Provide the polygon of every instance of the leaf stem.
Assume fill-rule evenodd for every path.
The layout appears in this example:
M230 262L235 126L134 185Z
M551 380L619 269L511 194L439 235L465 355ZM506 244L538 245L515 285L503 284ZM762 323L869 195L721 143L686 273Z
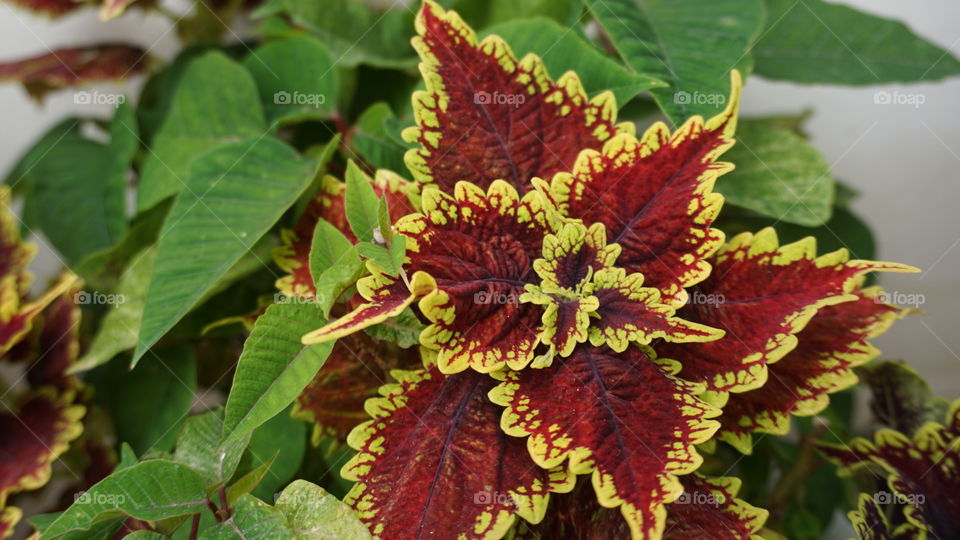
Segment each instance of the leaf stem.
M200 519L201 517L199 512L193 515L191 527L189 535L188 540L197 540L199 529Z

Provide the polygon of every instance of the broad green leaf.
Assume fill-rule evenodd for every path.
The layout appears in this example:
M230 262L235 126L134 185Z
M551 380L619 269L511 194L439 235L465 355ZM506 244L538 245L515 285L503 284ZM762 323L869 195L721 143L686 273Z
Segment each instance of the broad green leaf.
M164 226L158 246L153 272L147 295L134 362L195 306L223 275L241 259L280 218L312 181L318 166L316 161L300 157L292 148L274 139L263 138L228 145L209 153L195 163L191 170L189 186L177 199Z
M258 466L240 477L230 486L226 489L228 504L232 505L240 496L250 493L261 483L270 470L279 455L279 451L275 451L268 460L264 461Z
M236 470L250 437L240 437L228 443L219 444L223 426L223 411L209 411L187 419L177 439L174 461L188 466L202 476L208 489L218 487L228 482Z
M409 43L413 33L413 13L409 8L399 5L385 12L378 12L365 3L348 0L326 0L322 2L307 2L296 0L269 0L254 13L255 17L262 18L277 14L286 14L294 24L307 30L330 50L338 65L348 67L364 64L384 68L409 68L416 65L415 55Z
M68 368L68 373L77 373L91 369L107 362L117 354L136 347L146 292L148 287L155 255L155 249L149 248L133 258L133 262L117 288L116 298L121 301L112 306L103 319L99 329L85 355Z
M960 62L951 53L915 34L901 22L865 13L844 5L820 0L768 0L768 26L754 47L755 72L765 78L810 83L861 85L941 79L960 74Z
M185 346L159 348L132 371L120 362L107 364L91 373L93 387L98 389L95 398L108 409L114 422L119 442L127 442L137 455L143 455L149 450L168 451L173 448L177 433L185 418L194 399L197 377L197 367L192 348Z
M377 168L383 168L395 171L405 171L406 167L403 160L403 155L409 147L392 138L388 132L388 122L396 119L389 105L385 102L376 102L363 112L356 122L352 143L353 148L367 161Z
M368 242L362 242L357 244L356 248L360 255L366 259L370 259L386 272L388 275L395 276L399 273L399 267L394 267L393 260L391 253L386 247Z
M120 443L120 460L114 472L127 468L135 464L139 461L131 446L125 442Z
M487 0L483 2L472 0L454 0L450 2L442 2L450 8L456 10L472 28L482 28L523 18L542 17L568 27L576 25L581 15L582 7L580 0Z
M709 118L724 109L730 88L729 71L739 69L744 75L750 71L751 61L749 47L760 32L764 18L763 0L713 0L709 2L698 0L587 0L587 4L626 63L637 72L654 77L668 83L670 87L651 91L659 106L676 125L696 114Z
M273 126L290 122L330 118L337 112L339 82L338 71L333 59L325 47L317 40L307 35L270 42L261 46L247 56L243 63L253 76L257 84L268 123Z
M947 400L935 396L926 381L909 364L893 361L885 361L872 363L857 369L857 373L870 389L872 395L870 408L875 419L885 426L911 436L926 422L942 422L947 415L950 404Z
M71 532L87 529L99 522L125 515L144 520L155 520L191 514L204 510L206 498L202 478L188 467L165 460L149 460L112 474L92 487L54 521L42 534L41 540L50 540Z
M346 172L346 178L345 209L351 229L360 241L369 242L373 240L375 231L379 226L378 206L379 202L369 177L351 160L348 164Z
M622 106L639 93L657 87L665 87L665 83L651 76L631 72L588 42L575 32L548 19L537 18L526 20L516 20L492 27L487 33L500 35L510 46L517 57L521 58L531 52L542 57L551 76L556 80L568 70L576 72L588 94L593 95L606 90L614 92L618 106Z
M351 286L362 276L364 269L363 263L355 247L341 231L327 221L320 219L314 231L309 259L310 271L316 286L316 301L324 316L328 316L330 310L342 292Z
M83 278L88 287L103 291L115 291L133 261L141 255L145 247L155 243L173 201L168 200L134 217L126 234L117 244L89 256L73 267L74 272Z
M131 107L125 103L119 106L108 128L110 141L106 144L84 137L79 130L60 127L60 137L53 142L46 138L40 144L48 150L30 162L30 170L22 172L27 178L28 203L30 218L68 263L75 264L94 252L110 247L122 238L127 228L125 203L130 165L139 144L137 137L137 124Z
M284 489L276 503L276 507L286 518L294 532L296 540L332 539L345 540L370 540L371 536L367 528L358 518L350 507L320 487L304 480L296 480Z
M324 325L326 321L315 304L291 302L283 304L273 304L258 318L250 335L246 341L237 366L230 394L227 399L223 432L223 439L230 440L244 435L255 429L290 405L311 380L326 360L334 342L308 346L301 344L301 336Z
M288 539L293 538L294 533L289 526L285 517L279 511L256 498L251 495L242 495L232 509L233 513L230 518L203 531L199 536L199 540L217 540Z
M377 325L369 327L365 330L369 335L382 340L394 342L403 348L409 348L419 343L419 336L424 327L412 310L408 308L398 316Z
M830 219L834 196L834 181L824 157L799 135L792 131L774 128L762 121L743 120L738 126L737 143L722 159L736 164L735 170L717 179L716 190L724 195L728 203L744 207L787 222L810 226L821 225Z
M107 540L113 537L123 524L123 518L118 518L100 522L85 530L67 533L58 537L58 540ZM56 513L40 514L29 517L27 520L36 530L42 534L54 521L61 516L63 512L54 512Z
M155 531L151 531L139 530L140 531L135 531L123 537L123 540L167 540L168 537Z
M281 488L291 481L297 473L304 459L307 442L307 424L291 417L288 409L276 415L255 430L250 438L246 457L252 466L259 466L269 462L272 455L277 456L269 470L261 481L253 490L253 494L264 501L274 502Z
M255 82L250 74L240 65L219 52L208 52L190 63L181 77L169 110L144 163L137 196L137 207L141 210L149 208L166 198L179 193L189 182L190 165L200 156L225 144L261 135L267 130Z

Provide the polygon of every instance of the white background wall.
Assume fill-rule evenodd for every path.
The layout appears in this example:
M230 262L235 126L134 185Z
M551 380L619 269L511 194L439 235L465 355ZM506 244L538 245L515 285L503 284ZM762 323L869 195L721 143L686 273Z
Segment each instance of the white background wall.
M960 396L960 201L960 77L941 83L861 88L803 86L752 79L746 87L743 108L745 116L814 110L807 126L814 145L826 155L836 175L863 192L854 209L870 223L879 241L879 258L911 263L925 270L921 275L885 275L881 281L890 291L925 295L924 315L909 317L876 341L887 357L908 359L930 381L936 391L949 399ZM91 9L53 22L44 17L36 17L4 3L0 5L0 60L14 59L60 47L110 40L137 43L161 59L171 59L179 44L166 18L133 10L113 21L101 23ZM32 141L58 120L71 113L89 114L98 112L90 105L75 105L69 92L50 95L42 106L34 103L18 85L0 85L0 105L3 125L0 143L0 170L7 171ZM870 12L903 20L916 32L960 55L960 4L953 0L930 0L907 2L896 0L848 0L848 4ZM921 107L874 104L873 95L879 90L921 93L926 100ZM57 258L47 250L36 263L39 270L56 271ZM143 80L133 80L128 87L133 95Z

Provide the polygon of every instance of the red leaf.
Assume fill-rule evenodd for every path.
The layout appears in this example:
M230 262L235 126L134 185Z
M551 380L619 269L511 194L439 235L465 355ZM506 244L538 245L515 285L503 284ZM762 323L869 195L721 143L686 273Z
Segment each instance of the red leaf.
M633 128L632 124L615 126L617 106L611 92L605 92L589 100L577 76L570 71L556 82L551 80L540 58L531 54L518 61L500 36L489 36L479 43L474 31L453 11L445 11L431 0L426 0L416 19L417 36L412 41L422 60L421 69L427 89L413 95L414 116L419 127L410 128L402 135L410 142L420 143L421 148L408 151L405 161L417 181L437 184L445 192L452 192L457 181L468 180L486 189L495 179L505 179L522 193L530 188L531 179L569 170L581 149L599 147L615 133Z
M817 257L815 242L812 237L780 247L775 231L769 227L755 234L745 233L733 238L710 261L714 269L709 278L692 289L689 304L677 312L679 317L727 331L722 340L706 343L660 343L656 347L659 356L678 360L683 367L684 379L707 383L710 390L742 392L761 386L767 379L767 365L779 360L796 346L798 334L820 308L857 299L851 292L859 284L859 277L871 271L915 272L915 268L900 264L849 259L847 251L843 249Z
M54 17L58 17L74 10L84 5L83 3L77 0L10 0L15 4L35 12L45 14Z
M592 473L592 481L601 505L611 508L620 507L634 538L656 536L664 532L665 504L677 498L683 490L676 475L692 473L703 461L692 445L707 441L719 425L710 419L720 412L695 397L702 388L674 378L678 366L655 362L638 347L631 347L622 353L580 345L571 356L543 370L530 369L508 373L505 381L490 394L491 401L507 407L500 424L504 431L515 436L529 436L527 445L534 460L543 467L556 467L569 458L568 469L578 474Z
M798 343L796 348L781 360L769 366L769 378L762 387L742 393L731 394L728 402L724 405L719 436L745 453L749 453L752 446L751 432L762 432L783 435L789 432L790 415L808 416L821 412L829 403L829 394L848 388L858 381L852 369L876 357L880 352L866 341L883 333L899 318L904 316L909 312L883 302L879 287L855 291L856 300L821 308L802 331L797 334Z
M515 513L532 523L543 519L550 491L567 491L573 487L572 478L560 468L544 470L530 459L522 440L503 434L497 423L501 410L487 399L487 394L496 381L473 370L445 377L434 365L426 369L399 373L399 383L381 388L384 397L368 401L367 408L375 419L358 426L350 435L347 442L359 452L342 470L343 477L357 481L345 500L353 506L376 538L399 540L411 538L501 538L513 522Z
M337 340L327 360L314 378L299 396L295 405L294 416L315 423L314 440L322 436L333 436L345 441L347 433L368 417L363 406L365 401L377 395L377 389L390 380L388 375L392 369L410 369L419 366L419 353L416 348L403 350L390 343L372 338L361 331Z
M80 422L86 409L79 405L72 405L73 393L68 391L57 398L52 389L48 388L37 392L23 401L16 413L10 412L0 414L0 454L3 458L0 462L0 507L8 494L26 490L32 490L43 486L49 480L51 463L67 449L70 442L79 436L84 428Z
M0 64L0 80L11 80L21 82L30 94L39 99L47 92L84 83L118 80L147 69L147 52L139 47L117 44L103 44L94 46L57 49L42 55L17 61Z
M642 272L649 286L661 289L665 298L679 306L686 298L682 289L703 280L711 271L706 259L723 243L723 232L710 228L722 205L722 196L712 192L716 177L732 169L732 164L715 161L733 142L740 91L740 77L734 70L730 103L724 112L705 122L698 116L692 117L672 135L665 124L659 122L650 127L640 140L630 134L617 135L603 145L602 151L586 150L579 155L570 172L559 172L548 186L540 184L541 188L549 192L566 216L583 220L585 224L604 223L610 241L623 247L617 264L630 272Z
M668 514L666 531L663 537L668 540L683 540L691 538L723 540L737 539L748 540L759 537L758 533L767 519L768 512L736 498L741 484L740 479L733 477L705 477L698 474L693 474L680 477L684 491L679 498L667 506Z
M874 465L874 475L878 469L887 474L890 491L881 491L875 494L877 502L891 503L902 508L908 522L917 528L927 530L932 538L949 538L960 528L960 515L956 510L960 505L960 435L952 429L960 425L960 399L952 404L946 419L946 426L931 421L921 427L912 438L891 429L882 429L876 432L873 441L856 437L847 447L821 443L821 451L848 471Z
M422 213L405 216L396 223L395 229L406 238L408 261L403 270L415 280L421 275L419 309L432 324L421 333L421 343L437 351L439 368L443 373L456 373L469 367L484 372L496 371L506 365L518 370L529 363L539 339L538 328L542 308L536 305L519 303L525 285L540 281L532 267L533 260L540 256L543 238L559 226L559 216L542 194L532 191L521 198L515 189L504 181L496 181L485 191L467 182L459 182L452 196L435 189L425 190L422 195ZM367 313L354 310L350 315L304 337L306 343L318 342L364 328ZM361 309L379 315L386 311L371 303ZM434 290L427 287L429 279L437 281ZM400 296L382 295L386 299L401 300Z

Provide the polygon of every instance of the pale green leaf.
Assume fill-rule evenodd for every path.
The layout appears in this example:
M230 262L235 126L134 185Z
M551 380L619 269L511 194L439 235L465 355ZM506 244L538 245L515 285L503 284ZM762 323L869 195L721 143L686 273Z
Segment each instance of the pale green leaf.
M206 155L195 163L191 170L189 186L177 199L166 222L159 242L152 276L147 295L134 362L138 359L201 300L206 293L259 241L310 184L318 167L318 161L300 157L292 148L274 139L263 138L228 145Z
M379 202L370 178L350 159L346 172L346 178L345 209L350 226L355 235L362 241L370 242L374 237L374 232L379 226L378 206Z
M256 539L271 540L285 540L293 537L293 532L289 526L285 517L279 511L256 498L251 495L242 495L232 508L232 514L230 518L203 531L199 536L199 540L252 540Z
M834 196L834 181L824 157L804 139L793 131L777 128L763 121L744 120L738 125L737 144L721 158L735 164L737 169L717 179L716 190L723 194L728 203L750 209L786 222L810 226L821 225L830 219Z
M301 344L301 336L324 325L326 321L315 304L292 302L283 304L272 304L257 320L239 359L230 394L227 400L223 436L225 440L241 437L261 425L291 404L323 365L333 346L332 342L309 346Z
M132 466L109 476L86 491L43 532L40 540L51 540L71 532L87 529L99 522L125 515L144 520L157 520L196 513L205 509L206 496L202 479L199 475L186 466L164 460L150 460Z
M343 291L353 285L362 275L364 267L356 248L343 234L340 230L328 222L320 219L314 231L309 258L309 267L316 286L316 301L324 316L329 315L329 311Z
M187 419L177 439L174 461L188 466L202 476L208 489L221 486L231 479L239 463L250 437L241 437L224 444L220 444L223 425L223 410L213 410Z
M270 42L261 46L247 56L243 63L255 79L269 124L274 125L317 119L321 120L330 118L337 112L339 79L335 63L324 45L314 38L307 35Z
M865 13L844 5L818 0L768 0L768 27L753 49L756 73L767 78L813 84L817 83L859 85L930 80L960 75L960 62L948 51L915 34L901 22Z
M763 0L714 0L707 2L699 0L588 0L590 11L595 16L626 63L637 72L651 76L668 83L670 87L651 90L659 106L676 125L695 114L710 117L724 109L730 91L730 71L737 68L746 76L752 64L748 49L761 30L764 16Z
M189 182L190 165L200 156L225 144L261 135L267 130L255 82L252 77L243 67L220 52L209 52L191 62L181 77L165 120L158 132L143 166L137 197L137 207L141 210L149 208L166 198L179 193Z
M575 31L547 19L537 18L526 20L517 20L491 27L487 33L500 35L510 46L517 57L521 58L531 52L542 57L550 75L556 80L568 70L576 72L588 94L593 95L606 90L613 91L618 106L622 106L639 93L657 87L664 87L665 83L649 75L630 72L621 64L608 56L588 42Z
M286 518L294 532L296 540L369 540L372 536L350 507L320 487L304 480L296 480L284 489L276 503L276 507Z

